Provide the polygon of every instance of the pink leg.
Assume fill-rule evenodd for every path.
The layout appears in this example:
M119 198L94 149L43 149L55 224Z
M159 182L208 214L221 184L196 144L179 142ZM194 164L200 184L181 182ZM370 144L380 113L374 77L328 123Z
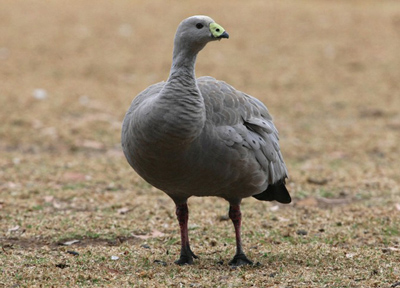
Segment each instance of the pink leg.
M253 264L253 262L247 258L244 252L243 253L241 238L241 217L240 204L236 205L237 204L231 204L230 207L229 212L229 216L233 223L235 229L236 243L236 253L234 257L229 263L229 265L235 266L239 266L249 264Z
M188 233L188 217L189 213L187 203L182 203L184 204L176 204L176 214L179 222L181 237L181 249L180 258L174 262L177 264L180 265L188 264L192 264L193 262L193 258L198 258L190 249Z

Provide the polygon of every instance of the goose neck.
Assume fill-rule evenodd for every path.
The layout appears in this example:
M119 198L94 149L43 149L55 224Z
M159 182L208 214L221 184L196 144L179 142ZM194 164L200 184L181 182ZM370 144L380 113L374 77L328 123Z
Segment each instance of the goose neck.
M187 50L178 49L174 49L173 58L169 78L169 80L173 80L177 78L184 78L188 80L193 80L195 83L195 65L197 53L192 53Z

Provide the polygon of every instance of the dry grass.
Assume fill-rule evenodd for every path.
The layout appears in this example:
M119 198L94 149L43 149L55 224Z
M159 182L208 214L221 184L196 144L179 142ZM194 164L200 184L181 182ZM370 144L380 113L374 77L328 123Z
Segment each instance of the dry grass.
M388 287L400 281L400 144L400 2L394 1L67 1L2 0L0 14L0 194L0 286L11 287L53 286L224 287ZM149 186L132 171L124 159L119 144L121 120L133 96L151 84L167 77L172 49L172 39L179 20L194 14L208 14L225 27L232 37L228 40L210 44L198 58L197 75L211 75L262 99L268 106L281 133L281 145L291 176L289 186L295 202L287 207L246 198L243 204L244 223L243 234L245 249L258 266L232 269L226 264L234 254L234 235L231 223L223 220L229 206L222 199L190 199L190 233L193 249L200 257L193 266L179 267L173 264L179 253L179 234L172 201L161 192ZM34 89L46 89L47 97L41 100L32 96ZM69 246L59 245L70 240L81 240ZM79 252L75 256L67 251Z

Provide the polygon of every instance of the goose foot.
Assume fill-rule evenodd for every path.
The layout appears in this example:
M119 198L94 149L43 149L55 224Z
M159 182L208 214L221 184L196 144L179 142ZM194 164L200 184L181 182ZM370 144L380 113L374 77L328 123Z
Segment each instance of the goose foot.
M181 255L179 259L174 262L175 264L180 265L189 265L193 264L193 258L196 259L198 259L198 255L197 257L189 248L189 251L185 254Z
M238 254L234 256L234 257L229 263L230 266L239 267L237 266L249 265L253 265L253 263L252 261L248 259L246 255L242 253L243 254Z

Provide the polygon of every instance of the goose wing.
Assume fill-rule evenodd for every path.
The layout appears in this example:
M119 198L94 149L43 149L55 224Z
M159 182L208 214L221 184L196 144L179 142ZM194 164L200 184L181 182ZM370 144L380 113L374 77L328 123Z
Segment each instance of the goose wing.
M278 132L273 123L272 118L266 106L259 100L236 89L222 81L218 81L211 77L200 77L198 80L198 85L205 102L206 110L206 116L208 124L212 126L219 138L226 146L241 150L249 150L254 158L258 163L260 168L264 173L266 178L264 190L269 185L282 183L288 174L279 146L279 137Z

